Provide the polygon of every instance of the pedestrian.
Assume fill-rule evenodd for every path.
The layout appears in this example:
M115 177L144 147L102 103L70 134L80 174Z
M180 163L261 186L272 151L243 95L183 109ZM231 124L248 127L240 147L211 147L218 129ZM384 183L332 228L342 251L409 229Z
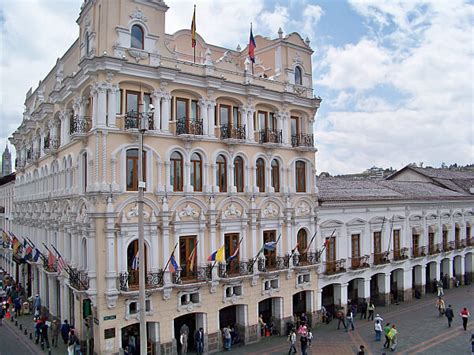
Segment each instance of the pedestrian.
M44 346L46 345L47 349L50 349L49 339L48 336L48 325L46 324L47 323L43 321L40 323L40 327L41 345L41 349L44 350Z
M347 327L344 317L345 319L344 313L343 311L339 311L336 314L337 319L338 317L338 324L337 329L339 330L340 328L341 322L342 324L347 331Z
M201 355L203 354L204 346L204 334L202 326L196 333L195 335L196 349L197 355Z
M439 314L440 318L443 314L444 316L445 308L445 303L442 297L438 297L437 301L436 299L436 304L435 304L437 309L438 309Z
M311 330L311 329L308 328L308 344L310 348L312 345L313 334Z
M69 340L70 326L67 320L64 320L63 324L61 326L60 332L65 345L68 345Z
M378 314L377 314L374 320L375 320L376 323L377 319L381 324L382 326L383 322L383 318Z
M60 324L58 319L56 318L54 318L51 328L52 340L52 346L57 347L58 345L58 339L60 331Z
M390 346L390 340L388 336L389 331L390 333L391 328L390 323L387 323L383 331L384 331L385 339L384 348L387 348L387 350Z
M466 332L467 328L468 318L470 317L470 313L466 307L460 312L460 316L462 317L463 327Z
M365 299L364 299L361 304L360 307L360 319L366 319L367 317L367 313L368 305Z
M348 330L349 324L351 327L353 332L355 330L354 323L354 314L352 309L348 309L346 317L348 322L346 330L347 332Z
M260 314L258 320L258 322L260 326L261 337L263 337L265 333L266 325L266 323L264 322L262 314Z
M372 300L370 300L367 309L368 307L368 313L369 313L368 317L368 321L373 320L374 320L374 316L375 306Z
M365 353L365 349L364 345L360 345L359 350L357 354L358 355L364 355Z
M186 332L182 332L180 336L181 352L181 354L187 354L188 348L188 335Z
M307 355L308 340L307 336L301 336L300 339L301 354L303 355Z
M441 280L437 281L435 279L437 291L437 296L440 297L444 296L443 283Z
M129 349L129 352L132 354L136 354L137 350L136 342L136 338L134 334L132 332L129 337L128 345Z
M68 355L75 355L76 347L78 344L79 346L79 340L75 334L74 330L71 330L69 335L68 344L67 351L68 349Z
M16 297L14 300L14 306L15 316L16 318L20 317L21 313L21 301L19 297Z
M301 322L306 324L308 323L308 319L305 313L303 312L301 315L300 320L301 318Z
M229 326L225 326L222 332L224 340L224 349L228 351L232 350L231 349L231 335L230 328Z
M190 331L188 326L186 326L188 325L184 323L181 327L180 330L180 334L184 332L188 334L189 334L189 330Z
M398 331L395 324L393 324L388 334L387 334L390 340L391 345L390 347L391 351L395 351L397 345L398 339Z
M308 333L308 329L305 323L302 323L299 327L297 332L300 336L304 336L306 337Z
M451 327L451 324L454 317L454 313L451 307L453 306L449 305L445 312L445 316L447 317L448 321L448 327Z
M3 319L5 315L5 310L3 304L4 303L0 303L0 326L3 325Z
M35 344L38 344L41 336L41 330L42 324L41 326L42 320L42 319L38 317L36 318L35 319L35 327L34 325L35 333Z
M39 314L41 311L41 299L39 295L40 294L36 294L35 296L34 305L35 315L36 313L37 312L39 316Z
M290 347L288 353L288 355L289 355L292 353L297 353L296 346L296 334L294 330L295 329L291 329L288 338L289 343L290 341Z
M374 327L375 333L375 341L381 341L382 327L382 326L379 320L378 319L375 323Z
M327 311L324 305L323 306L322 304L321 309L322 322L328 324L328 322Z

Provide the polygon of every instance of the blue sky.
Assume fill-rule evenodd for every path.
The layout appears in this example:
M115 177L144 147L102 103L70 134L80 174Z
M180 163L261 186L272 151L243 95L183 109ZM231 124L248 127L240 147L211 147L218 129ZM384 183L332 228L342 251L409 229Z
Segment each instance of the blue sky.
M443 162L464 164L473 162L473 31L473 3L455 0L419 2L383 0L373 1L332 0L322 1L297 0L281 1L254 0L250 1L197 0L197 30L208 43L234 48L239 44L244 47L248 40L249 22L254 23L254 33L276 38L279 26L286 34L296 31L304 38L309 37L315 53L313 57L313 73L314 93L324 99L316 118L315 141L318 148L317 161L318 172L327 171L334 174L362 171L374 165L398 168L412 162L438 166ZM0 118L0 148L5 145L6 139L21 122L25 93L31 86L35 87L79 34L76 21L82 0L5 0L0 3ZM168 1L166 32L171 33L182 28L189 28L194 1Z

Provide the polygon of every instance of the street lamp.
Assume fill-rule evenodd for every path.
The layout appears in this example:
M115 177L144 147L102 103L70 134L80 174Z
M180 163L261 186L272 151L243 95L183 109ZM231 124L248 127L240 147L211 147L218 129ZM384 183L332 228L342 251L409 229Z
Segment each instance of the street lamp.
M140 355L147 355L147 340L146 317L146 303L145 288L146 284L145 265L145 254L144 231L143 206L144 202L144 191L146 184L143 178L143 146L144 134L148 128L149 118L153 113L154 107L150 104L149 106L150 112L138 112L136 116L139 135L138 169L138 196L137 200L138 210L138 228L139 250L139 307L140 329Z

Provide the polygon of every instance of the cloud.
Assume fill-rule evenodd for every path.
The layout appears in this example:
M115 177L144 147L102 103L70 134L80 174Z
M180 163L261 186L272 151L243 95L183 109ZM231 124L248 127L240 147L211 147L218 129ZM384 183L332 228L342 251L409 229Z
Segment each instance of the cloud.
M262 12L261 16L259 16L262 24L267 28L269 32L276 36L279 28L285 29L286 28L290 18L288 8L278 5L276 5L273 11L266 11Z

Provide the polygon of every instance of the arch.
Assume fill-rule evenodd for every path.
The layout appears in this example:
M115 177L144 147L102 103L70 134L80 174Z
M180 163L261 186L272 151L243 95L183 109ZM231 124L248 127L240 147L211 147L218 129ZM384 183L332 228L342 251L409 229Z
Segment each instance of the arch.
M131 204L135 204L137 200L136 196L130 196L130 197L121 202L119 205L117 205L114 211L118 217L123 211L124 211L127 206ZM148 197L144 196L144 204L151 208L151 209L156 217L159 213L160 209L156 202Z
M263 198L257 208L261 210L263 210L267 204L271 202L276 204L277 205L279 209L279 213L281 214L285 207L282 200L279 199L275 197L269 196L264 198Z
M245 103L241 100L239 98L230 96L222 95L215 98L216 103L219 103L219 101L223 101L224 100L229 101L238 106L244 105Z
M174 191L183 191L184 183L184 159L182 154L178 151L173 151L170 156L170 184Z
M294 81L296 85L303 85L303 71L299 65L297 65L296 67L295 65L294 76Z
M237 192L244 192L245 180L245 163L243 158L239 155L234 158L233 164L234 168L234 185L236 188Z
M239 197L232 196L228 197L227 197L217 203L216 208L217 210L221 210L229 203L236 203L241 207L242 207L244 211L248 210L249 208L249 206L247 202L243 199Z
M198 152L192 152L191 155L190 161L191 165L190 170L190 181L192 188L193 186L194 191L202 191L203 181L203 160L202 155Z
M181 205L182 205L189 203L193 203L200 207L202 213L207 213L207 205L199 199L191 196L186 196L184 197L179 199L175 201L173 205L171 206L169 210L172 211L177 211Z
M264 159L260 157L256 159L256 187L258 188L259 192L265 192L266 182L266 164Z
M199 92L184 88L178 88L173 90L169 93L173 96L176 96L182 94L183 94L186 96L190 96L190 98L198 100L203 98L203 97Z
M144 50L144 41L145 33L143 28L141 24L133 24L131 27L130 32L131 36L130 47L132 48Z
M216 179L217 185L219 188L219 192L227 192L227 183L228 163L230 160L225 155L221 154L219 154L216 158Z

